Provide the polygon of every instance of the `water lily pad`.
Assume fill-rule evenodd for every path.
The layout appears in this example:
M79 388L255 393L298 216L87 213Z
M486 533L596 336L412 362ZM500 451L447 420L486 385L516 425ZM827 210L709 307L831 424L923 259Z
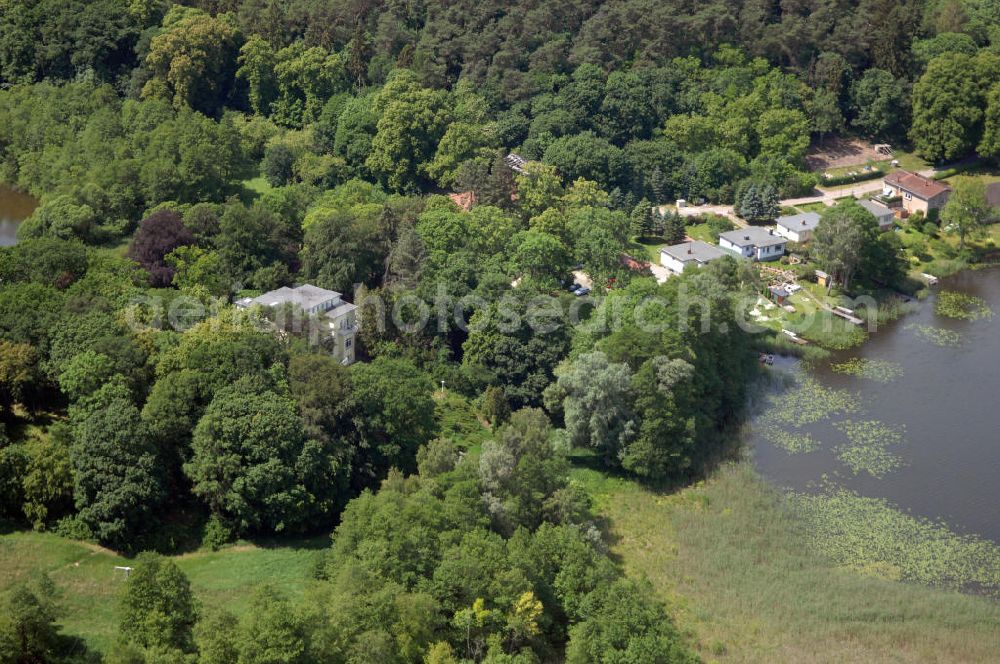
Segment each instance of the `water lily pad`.
M856 412L860 407L860 400L857 395L846 390L825 387L809 376L802 376L797 379L794 387L768 397L769 407L767 415L763 418L764 424L782 425L800 427L820 421L835 415Z
M886 360L862 358L852 358L846 362L831 365L831 369L835 372L876 381L882 383L887 383L891 382L903 374L902 366L898 363Z
M942 328L937 328L932 326L917 324L909 324L903 329L914 330L918 337L928 342L941 347L957 347L961 345L962 341L962 336L959 332Z
M993 313L986 301L979 297L952 291L943 291L938 294L935 307L936 314L946 317L964 320L977 320L983 318L991 318Z
M969 587L995 595L1000 595L1000 546L986 539L973 535L958 534L942 522L906 514L884 499L866 497L842 488L834 487L819 495L789 493L786 498L788 506L802 519L812 545L841 565L870 573L874 570L887 570L905 580L951 588Z
M866 472L874 477L880 478L903 465L905 460L892 450L901 445L905 439L905 427L889 425L876 420L856 421L848 420L834 425L848 436L849 443L834 447L834 451L838 458L856 474Z
M791 432L771 424L765 423L755 427L755 432L763 439L790 454L808 453L819 449L820 443L807 432Z

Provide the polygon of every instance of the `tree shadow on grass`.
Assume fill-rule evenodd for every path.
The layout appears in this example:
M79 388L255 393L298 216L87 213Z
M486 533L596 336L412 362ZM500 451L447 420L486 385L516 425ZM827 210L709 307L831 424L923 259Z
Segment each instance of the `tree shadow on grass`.
M569 456L571 467L598 473L601 478L598 482L631 483L659 496L667 496L675 494L710 476L721 466L732 461L745 459L746 453L743 430L744 420L739 420L720 434L717 444L699 460L693 469L684 473L656 479L642 478L613 466L592 450L574 449ZM595 511L593 517L594 525L600 532L604 543L611 549L621 542L620 536L616 533L613 520ZM610 550L608 554L618 565L624 562L619 555ZM603 488L598 484L590 488L593 496L600 496ZM613 495L613 489L608 487L608 493Z
M237 544L241 543L250 544L263 549L285 549L309 551L319 551L327 549L332 545L332 537L330 533L313 535L282 538L278 537L270 537L254 538L246 540L240 540Z

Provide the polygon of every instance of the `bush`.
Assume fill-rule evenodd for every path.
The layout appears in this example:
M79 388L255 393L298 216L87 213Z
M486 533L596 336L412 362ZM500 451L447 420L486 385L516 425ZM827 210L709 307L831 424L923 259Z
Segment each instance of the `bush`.
M866 181L873 179L884 177L886 174L885 170L881 168L875 168L870 171L864 171L841 175L828 178L821 178L820 184L827 187L831 187Z
M59 520L54 528L54 532L61 537L69 539L90 542L95 540L93 533L87 524L74 515L65 517Z
M937 259L928 264L924 267L923 271L934 276L941 278L953 275L967 268L968 264L965 261L957 259Z
M734 230L735 226L730 220L724 217L716 215L707 215L698 219L698 223L702 222L706 224L709 232L714 241L718 242L721 233Z
M916 310L918 306L912 301L905 302L899 298L893 297L881 302L880 302L877 309L871 309L864 307L857 311L858 317L876 325L876 327L888 323Z
M213 551L217 551L233 540L233 535L232 530L218 516L214 515L209 518L204 527L202 538L202 546Z
M817 362L830 358L831 352L817 345L800 345L795 343L786 335L780 332L769 332L769 333L755 337L755 349L760 352L790 356L799 358L806 362Z
M972 169L977 168L983 165L984 160L976 158L950 168L939 171L932 175L932 179L937 180L941 180L949 178Z
M267 149L262 165L262 173L272 187L280 187L289 183L294 175L293 169L296 157L292 149L283 143L276 143Z

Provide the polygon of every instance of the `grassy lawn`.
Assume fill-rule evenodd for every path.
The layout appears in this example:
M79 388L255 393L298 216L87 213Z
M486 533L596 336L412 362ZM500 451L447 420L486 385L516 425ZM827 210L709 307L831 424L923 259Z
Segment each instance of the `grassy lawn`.
M827 208L826 204L822 202L815 202L796 206L797 210L800 212L821 212Z
M899 161L899 168L910 171L915 172L926 170L934 165L912 152L906 152L897 150L894 151L895 159Z
M1000 223L987 226L984 237L981 239L987 246L991 242L995 245L1000 245Z
M696 240L700 240L713 245L717 243L718 241L713 235L707 222L689 225L686 228L687 235Z
M829 173L833 178L847 175L850 173L864 173L865 166L870 165L874 168L889 169L890 160L882 160L873 162L864 162L848 166L825 169L821 173ZM820 184L822 187L822 178L820 178Z
M822 308L821 303L831 306L838 305L838 299L828 295L825 288L801 278L797 283L804 289L792 295L787 302L796 309L792 313L779 307L761 311L769 320L757 323L779 332L783 328L792 331L811 342L829 350L835 350L853 347L863 342L868 337L863 326L857 326L837 316Z
M939 231L932 235L928 235L912 227L904 220L902 230L897 231L897 236L907 251L909 258L910 273L915 275L924 272L940 277L948 276L967 266L959 257L959 239L956 234ZM995 251L1000 242L1000 224L994 224L986 227L979 236L966 239L967 249L984 256Z
M790 314L786 326L800 336L829 350L839 350L858 346L868 338L864 326L855 325L827 311L815 310L807 314L803 313Z
M964 182L977 181L987 185L1000 180L1000 167L985 165L944 179L943 181L954 187L956 184Z
M270 192L273 191L273 188L264 176L259 176L249 180L243 181L242 186L251 193L252 197L255 198Z
M0 593L19 581L41 572L47 573L57 586L64 611L61 621L64 633L83 638L92 649L104 650L112 644L117 632L117 595L123 583L122 572L116 572L113 567L131 564L128 560L100 547L64 539L51 534L28 532L0 534ZM300 596L304 590L321 549L329 544L328 537L309 540L292 541L276 546L241 543L217 552L201 551L174 557L178 565L187 575L202 606L208 608L225 608L239 614L245 610L252 592L263 583L270 583L291 597Z
M467 451L479 451L483 443L492 438L492 432L487 423L479 418L473 405L469 400L454 392L447 390L436 390L434 394L435 406L435 415L440 429L439 436L454 441Z
M660 252L663 247L669 246L662 238L648 237L642 238L633 238L630 247L630 252L633 257L649 261L655 264L659 264L660 260Z
M995 661L1000 647L1000 604L985 599L865 576L836 566L809 548L799 522L780 505L779 497L744 463L723 467L707 481L673 493L663 493L590 469L576 469L576 478L590 490L612 536L612 551L630 576L648 578L676 616L679 625L706 662L762 663L783 662L833 663L852 662L954 663Z

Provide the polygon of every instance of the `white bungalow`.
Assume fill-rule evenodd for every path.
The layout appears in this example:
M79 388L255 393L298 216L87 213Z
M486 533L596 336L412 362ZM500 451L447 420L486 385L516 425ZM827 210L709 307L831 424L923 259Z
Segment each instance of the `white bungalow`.
M750 226L722 233L719 240L719 246L739 256L759 261L777 260L784 255L788 240L767 229Z
M711 261L729 255L724 251L717 247L698 240L694 240L662 248L660 254L660 263L672 273L680 275L688 265L704 265Z
M820 214L813 212L807 212L799 214L779 217L776 221L776 233L781 236L786 238L791 241L798 243L802 243L809 242L812 238L813 233L820 221Z

